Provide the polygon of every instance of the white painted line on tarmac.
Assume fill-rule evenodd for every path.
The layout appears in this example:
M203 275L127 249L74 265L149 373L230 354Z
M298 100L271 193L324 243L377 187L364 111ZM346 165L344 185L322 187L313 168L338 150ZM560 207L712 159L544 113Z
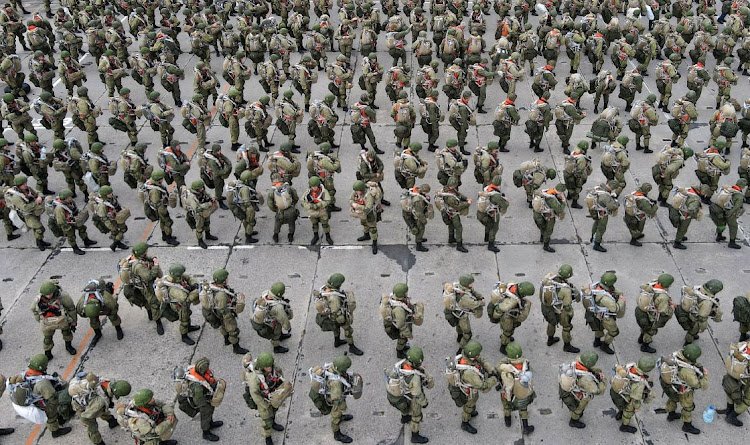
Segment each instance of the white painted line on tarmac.
M363 248L365 246L322 246L323 249L340 250L358 250Z
M229 249L229 246L208 246L208 249L203 249L199 246L189 246L188 245L187 250L225 250Z
M250 249L254 249L255 246L249 245L241 245L237 246L234 246L233 249L236 250Z

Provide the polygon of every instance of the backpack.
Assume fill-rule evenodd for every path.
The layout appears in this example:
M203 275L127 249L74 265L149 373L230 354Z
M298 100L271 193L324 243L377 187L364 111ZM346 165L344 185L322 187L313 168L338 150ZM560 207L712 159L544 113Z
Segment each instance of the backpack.
M408 104L396 103L396 112L395 119L396 123L403 124L407 124L411 122L411 113L410 108Z
M29 29L26 34L26 37L29 43L32 47L36 47L44 45L46 41L45 37L41 34L41 28L35 26L34 29Z
M644 110L647 106L645 102L641 100L637 100L632 104L631 113L630 111L631 118L637 121L641 121Z
M135 256L129 256L120 260L118 264L118 271L119 277L122 283L126 285L133 284L131 274L133 265L136 261Z
M282 211L292 207L293 203L289 184L285 183L281 185L272 187L273 201L275 206L278 210L276 211Z
M601 207L598 202L599 195L608 194L610 193L598 186L596 186L588 191L584 199L585 205L589 211L595 211L599 212L606 211L606 208Z
M545 48L548 50L554 50L558 48L559 44L559 38L560 34L555 32L550 31L547 35L545 41Z
M422 372L416 369L403 369L403 364L407 361L404 359L395 364L390 371L383 369L386 381L386 390L389 395L399 398L404 397L411 399L410 395L411 395L410 389L406 382L406 377L410 375L418 375L424 379L427 376Z
M710 201L718 206L723 209L730 210L733 208L732 197L735 191L731 186L723 185L711 196ZM738 193L743 193L741 192L735 192Z
M750 371L748 368L748 362L750 359L750 350L747 342L741 342L737 344L730 344L729 349L730 349L725 365L727 375L730 376L736 380L742 381L743 384L750 380Z
M693 315L697 315L699 308L698 306L700 302L707 299L711 300L714 305L718 307L718 299L704 294L700 291L700 286L682 286L681 291L680 307L686 312Z
M733 307L732 312L734 316L734 320L742 324L750 324L750 302L746 296L738 296L733 299Z
M40 376L35 379L33 378L29 379L20 375L8 379L6 388L10 396L11 401L15 405L23 407L32 407L43 400L41 395L34 394L33 389L35 383L40 379L42 379L49 376Z
M601 161L602 165L615 169L615 168L620 167L621 164L617 156L620 150L615 147L611 145L603 145L603 152Z
M251 34L248 37L247 44L247 48L249 52L261 52L262 50L262 46L261 41L259 35L255 35Z
M467 53L472 54L477 54L481 53L482 49L482 38L479 36L471 36L469 42L467 50Z

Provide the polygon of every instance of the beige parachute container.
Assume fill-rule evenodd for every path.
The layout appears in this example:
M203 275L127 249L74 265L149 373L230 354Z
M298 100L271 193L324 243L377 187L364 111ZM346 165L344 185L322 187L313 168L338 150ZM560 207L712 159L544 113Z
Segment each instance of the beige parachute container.
M607 121L611 123L615 121L620 110L614 107L608 107L601 113L600 118Z
M711 202L719 206L720 208L728 210L732 209L733 204L731 200L732 197L735 192L732 186L724 185L719 188L710 198Z
M680 305L682 309L686 312L691 313L695 313L698 304L699 296L694 287L688 286L682 286L681 291L681 296Z
M747 342L741 342L737 344L730 344L728 357L725 361L725 368L728 375L737 380L748 381L750 378L750 370L748 366L750 363L750 349Z
M636 304L638 308L645 312L650 312L654 310L653 299L653 292L652 283L648 283L641 286L641 290L638 295L636 299Z
M603 150L601 161L602 165L612 168L618 167L620 165L620 161L617 158L618 150L611 145L606 144L608 145L604 145Z
M743 170L749 170L750 168L750 148L744 148L741 155L740 162L740 168Z
M640 121L642 117L644 109L645 103L645 101L641 100L636 100L632 105L630 114L631 118L637 121Z
M445 309L450 310L454 309L456 301L456 296L455 291L454 284L447 282L443 284L443 296L442 296Z
M252 321L258 324L263 324L266 320L268 313L268 305L266 299L262 296L258 296L254 301L254 305L253 312L251 316Z
M208 281L204 280L200 285L199 296L199 300L202 308L210 311L214 309L214 298L212 290L210 289L210 285Z
M565 111L565 106L564 108L565 102L558 104L555 106L554 113L555 118L559 120L561 119L565 119L567 115Z
M467 51L467 53L472 54L478 54L482 52L482 40L481 36L475 36L471 35L469 41Z
M572 392L573 389L577 388L577 376L575 368L575 362L570 363L565 363L560 365L558 371L558 379L559 385L562 390L566 392Z
M422 326L424 319L424 303L420 302L415 302L417 303L413 303L413 324L417 326Z
M119 277L122 283L126 285L131 284L131 279L132 265L135 261L134 257L129 256L120 260L118 267L118 271Z
M505 118L507 114L506 107L502 105L504 104L501 102L496 108L494 114L495 121L503 121Z
M382 294L381 299L379 306L379 312L384 321L391 321L391 315L390 294Z

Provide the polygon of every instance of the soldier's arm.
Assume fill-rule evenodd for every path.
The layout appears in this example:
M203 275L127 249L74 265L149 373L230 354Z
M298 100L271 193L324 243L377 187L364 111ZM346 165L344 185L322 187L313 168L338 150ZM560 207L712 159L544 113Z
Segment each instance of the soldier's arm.
M260 386L260 381L253 375L251 380L249 384L249 389L251 397L258 407L263 408L267 410L270 405L269 401L265 399L261 393Z
M282 305L275 305L271 310L276 320L282 327L286 331L291 330L291 324L288 316Z
M197 383L191 383L192 390L193 396L192 394L191 402L197 407L201 407L208 403L205 392L204 393L204 388L201 384Z
M76 325L77 321L77 314L75 304L72 299L68 294L63 292L61 295L61 299L62 303L66 316L71 318L71 323Z
M341 404L345 402L345 398L343 388L343 384L338 381L331 381L329 385L330 389L330 398L333 405L336 406Z
M412 336L411 323L407 323L407 319L406 312L403 308L397 307L393 309L393 319L395 327L399 330L402 337L408 338Z

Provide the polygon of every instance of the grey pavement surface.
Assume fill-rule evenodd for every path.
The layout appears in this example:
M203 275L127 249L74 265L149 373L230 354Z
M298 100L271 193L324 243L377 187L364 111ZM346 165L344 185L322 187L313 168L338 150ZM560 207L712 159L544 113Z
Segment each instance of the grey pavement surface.
M554 254L544 253L521 190L512 186L509 175L522 161L533 158L522 126L514 128L509 152L501 157L505 167L504 190L512 204L500 224L498 255L487 251L473 207L463 223L469 254L461 254L448 244L446 230L439 217L427 224L428 253L416 252L398 205L399 189L393 178L390 157L395 148L388 101L380 85L377 133L386 166L385 197L395 204L386 209L379 227L381 252L373 257L368 244L356 242L361 226L345 212L333 214L331 225L335 247L307 247L312 234L308 220L300 218L294 243L272 243L273 214L265 207L258 216L259 245L244 246L240 223L226 210L212 216L212 232L221 238L206 250L200 250L180 208L173 211L178 247L165 246L153 224L145 219L137 195L124 184L120 171L113 182L116 195L133 211L125 241L129 246L146 239L163 266L179 260L197 278L209 277L216 268L227 267L231 285L253 298L278 280L284 281L294 309L292 338L284 342L291 352L275 357L287 376L294 381L295 391L276 416L287 432L273 434L277 444L333 443L328 418L321 417L307 396L310 367L330 361L345 348L334 349L332 336L319 330L309 295L336 271L347 276L345 287L354 291L358 299L353 338L366 355L353 358L353 370L364 375L364 397L347 402L354 419L342 427L359 444L400 444L409 442L409 429L400 425L398 412L387 403L382 370L396 362L394 344L385 335L377 309L381 294L399 282L408 282L412 299L426 303L426 322L415 329L412 344L424 347L426 369L436 377L436 387L429 391L422 431L434 443L599 443L747 443L748 417L744 428L729 427L720 414L710 426L703 423L700 412L711 403L722 409L726 403L720 380L724 373L722 358L738 336L737 324L732 321L731 298L750 289L749 243L750 215L740 219L743 250L734 251L714 242L714 227L708 216L690 227L686 251L671 248L674 231L663 208L647 223L643 248L632 247L622 217L611 218L604 242L610 253L593 252L589 240L591 223L585 210L569 210L566 219L557 224L553 238ZM599 365L609 375L614 364L638 360L638 330L633 313L639 285L667 271L677 278L671 295L678 300L680 284L698 284L719 277L726 285L720 295L725 316L721 323L713 323L699 341L711 381L708 391L697 393L694 423L704 431L699 437L687 437L677 422L667 424L659 384L655 400L637 414L638 433L630 435L617 431L616 411L607 392L590 403L585 415L586 430L574 430L567 427L568 412L559 399L556 378L558 365L575 357L562 351L562 343L546 347L545 324L536 300L530 316L514 334L534 368L538 397L529 410L535 433L523 437L517 413L510 429L505 426L498 392L481 395L474 424L480 432L474 437L459 430L460 411L450 399L443 375L444 359L456 351L455 335L442 316L441 284L468 272L476 277L476 288L487 296L496 280L529 280L537 286L543 276L565 262L574 266L573 284L583 287L609 269L617 271L617 286L629 301L612 357L601 354ZM161 400L174 398L171 369L207 355L217 376L228 380L228 395L214 415L226 424L216 432L224 443L261 443L259 418L243 404L240 357L224 346L220 334L205 323L196 307L192 321L203 325L192 348L181 343L176 325L166 325L166 335L159 337L144 313L119 296L125 339L117 341L112 327L105 323L104 337L95 348L89 347L91 333L83 321L74 337L80 354L70 358L58 336L49 370L69 377L80 370L129 380L135 389L149 386ZM101 247L89 249L84 257L75 256L61 239L50 239L58 248L39 253L29 233L14 242L0 242L0 276L4 307L0 372L9 375L23 371L30 356L42 352L42 337L28 309L42 280L59 275L62 287L76 299L87 279L101 276L117 280L116 262L127 253L109 251L107 238L91 227L89 232ZM0 426L17 428L15 434L1 438L0 443L88 444L85 431L75 419L73 433L55 442L47 432L16 416L8 400L0 402ZM341 203L348 198L359 148L352 144L347 118L341 112L337 134L343 172L335 178ZM699 100L700 121L690 133L689 145L704 149L717 88L711 82ZM498 327L484 318L472 321L475 338L484 344L483 356L494 363L501 358ZM632 164L625 193L649 178L656 156L630 150ZM683 332L674 319L655 337L656 356L669 354L682 346ZM107 112L98 120L106 154L113 160L128 143L122 134L107 126ZM553 128L547 133L540 158L562 176L563 156ZM271 347L252 330L247 311L239 319L241 343L255 355ZM88 74L89 96L106 111L107 95L88 54L82 60ZM173 438L184 444L202 444L199 423L179 413L180 423ZM478 116L478 125L470 130L467 149L492 139L491 113ZM574 344L586 349L594 336L584 323L582 306L576 305ZM154 164L160 137L141 121L140 140L151 143L146 154ZM523 123L533 98L528 75L517 89ZM591 128L593 95L585 95L581 105L590 111L571 141L575 144ZM659 150L671 135L662 112L659 125L653 129L652 148ZM193 56L185 52L178 61L187 71L182 87L183 97L191 95ZM108 429L102 422L99 427L107 444L133 443L125 431ZM560 84L549 103L560 103L569 61L562 54L557 68ZM223 141L228 153L228 131L215 120L207 136L210 142ZM499 85L489 86L487 109L491 110L505 98ZM697 184L691 159L675 183L682 185ZM176 138L195 151L195 138L176 121ZM586 187L603 181L599 166L601 150L593 150L594 172ZM431 163L425 181L438 188L434 160L425 149L421 154ZM245 98L255 99L263 93L254 75L246 87ZM473 199L479 189L468 170L462 191ZM145 102L144 90L129 78L123 83L132 89L135 103ZM298 142L304 149L314 149L304 124L298 127ZM320 99L327 91L327 81L322 73L312 95ZM61 174L51 173L50 189L58 190L65 186ZM439 145L456 135L448 123L442 126ZM379 60L388 68L391 63L381 34ZM740 101L747 90L747 77L732 91ZM656 89L653 74L645 79L644 95ZM301 194L307 187L304 173L293 182ZM489 18L487 39L491 44L496 15ZM426 143L426 137L418 126L411 139ZM673 98L686 92L684 79L676 85ZM349 100L353 104L361 93L355 81ZM68 134L85 142L85 134L73 127ZM40 131L41 142L51 144L52 132ZM730 157L735 166L740 158L737 141ZM220 75L222 60L214 56L211 67ZM275 146L287 139L272 127ZM269 188L268 174L260 178L259 191ZM590 63L583 61L581 72L590 79ZM195 160L187 182L198 177ZM39 1L25 2L31 11L41 6ZM610 105L625 107L614 94ZM722 184L736 180L735 168ZM56 84L57 96L65 96L63 85ZM5 134L12 142L16 137L9 129ZM243 130L240 142L250 141ZM416 60L408 58L415 73ZM613 68L608 56L604 67Z

